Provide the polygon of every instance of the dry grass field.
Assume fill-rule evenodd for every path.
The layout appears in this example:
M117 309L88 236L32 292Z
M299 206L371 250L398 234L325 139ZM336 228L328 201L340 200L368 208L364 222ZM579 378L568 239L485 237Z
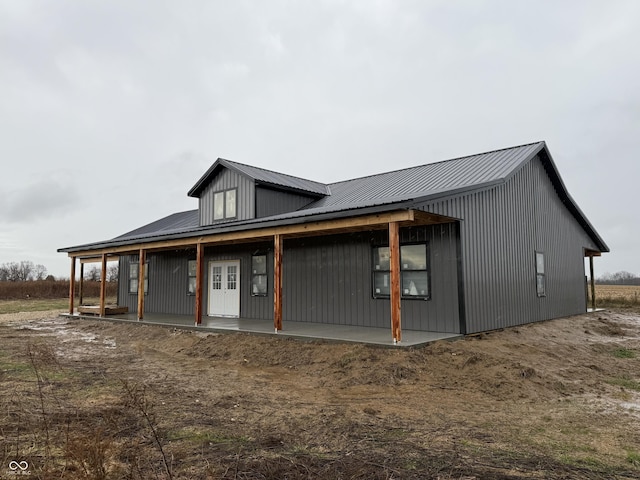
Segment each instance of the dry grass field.
M640 308L640 286L620 285L596 285L596 301L598 307L636 307Z
M55 312L3 314L0 320L0 479L19 478L21 473L35 479L135 480L158 479L286 479L569 480L628 480L640 478L640 314L625 308L549 321L451 342L438 342L424 348L379 348L362 345L295 341L287 338L186 331L145 325L62 318Z

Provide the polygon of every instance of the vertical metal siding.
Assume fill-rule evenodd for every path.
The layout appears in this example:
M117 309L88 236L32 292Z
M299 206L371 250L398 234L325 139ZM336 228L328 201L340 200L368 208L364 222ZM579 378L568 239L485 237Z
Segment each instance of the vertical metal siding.
M318 238L310 238L285 241L283 260L283 321L303 321L332 324L368 326L390 328L390 307L388 299L374 299L372 295L372 243L387 244L387 231L380 231L369 234L337 235ZM429 245L432 294L432 300L402 300L402 328L410 330L425 330L457 333L459 329L457 285L457 270L455 224L446 224L413 229L401 229L401 242L427 241Z
M256 208L256 218L259 218L283 213L295 211L311 203L313 199L307 196L256 186L255 188Z
M526 163L507 183L488 190L425 204L421 209L463 219L460 223L465 297L465 314L468 334L583 312L585 308L583 248L596 248L592 241L562 203L554 189L539 159ZM536 291L535 250L545 251L546 297L538 298Z
M254 181L229 169L224 169L221 173L217 175L211 183L205 187L200 196L199 201L200 226L222 222L214 220L213 203L214 193L228 189L237 188L236 209L237 207L237 220L251 219L255 217L255 202Z

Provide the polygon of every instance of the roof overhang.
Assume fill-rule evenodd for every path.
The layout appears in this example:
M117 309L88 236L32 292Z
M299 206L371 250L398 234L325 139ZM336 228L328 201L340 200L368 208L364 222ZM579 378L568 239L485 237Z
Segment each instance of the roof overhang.
M449 223L456 221L456 219L412 209L397 209L384 212L356 214L348 217L301 221L289 224L269 225L256 224L240 229L226 228L210 229L204 232L198 231L180 235L175 238L157 237L104 242L57 250L68 253L68 256L83 259L87 261L99 258L106 254L109 258L124 254L136 253L140 250L151 251L174 250L193 248L199 244L204 246L269 241L276 235L280 235L284 238L291 238L349 233L387 228L390 223L398 223L401 227Z

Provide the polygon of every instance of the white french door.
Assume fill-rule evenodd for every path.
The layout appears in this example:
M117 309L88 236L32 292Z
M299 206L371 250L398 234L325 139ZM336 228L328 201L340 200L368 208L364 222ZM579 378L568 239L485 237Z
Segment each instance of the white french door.
M209 280L209 307L208 316L239 317L240 311L240 260L233 260L231 261L216 261L210 263Z

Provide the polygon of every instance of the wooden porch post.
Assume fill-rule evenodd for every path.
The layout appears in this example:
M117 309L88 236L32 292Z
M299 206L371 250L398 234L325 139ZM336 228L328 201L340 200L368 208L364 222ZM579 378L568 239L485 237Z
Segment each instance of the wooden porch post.
M137 316L138 320L142 320L144 315L144 294L145 296L144 287L145 270L146 254L146 250L140 248L139 255L138 285L137 300L138 298Z
M107 259L107 255L103 253L101 261L100 298L100 316L103 317L105 316L106 308L106 279Z
M79 305L83 305L83 287L84 267L84 263L81 262L80 265L79 286Z
M594 264L593 255L590 255L589 258L590 273L591 295L592 310L596 310L596 300L595 287L594 268Z
M71 259L71 270L69 284L70 285L69 290L69 314L73 316L74 310L74 303L75 281L75 270L76 258L72 256Z
M204 249L201 243L197 243L196 264L196 270L195 303L195 325L197 326L201 324L202 320L202 288L203 266L203 253Z
M399 225L396 221L389 223L389 242L390 264L390 290L391 320L392 336L394 344L401 341L401 308L400 263L399 232Z
M281 234L275 234L274 239L274 326L276 334L280 330L282 330L282 260L283 240Z

